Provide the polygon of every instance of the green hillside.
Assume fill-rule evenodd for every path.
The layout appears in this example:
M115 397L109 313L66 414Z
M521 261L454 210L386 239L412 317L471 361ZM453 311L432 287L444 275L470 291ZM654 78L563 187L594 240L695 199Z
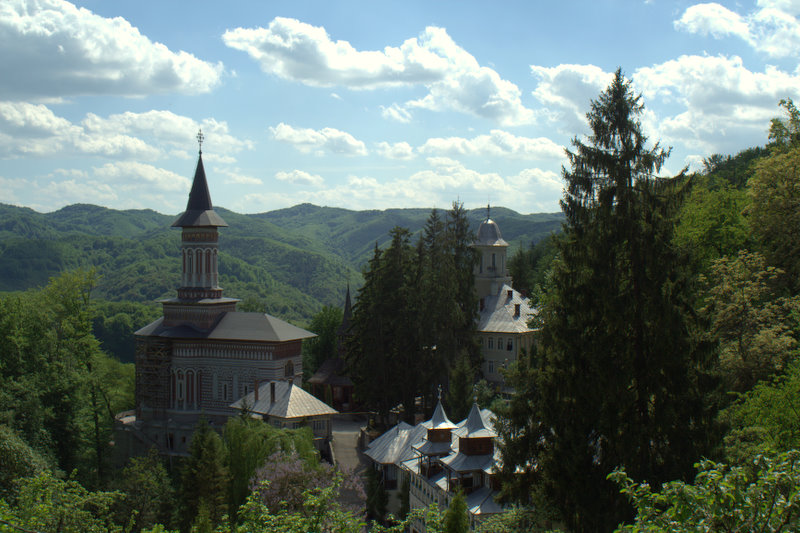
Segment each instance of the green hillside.
M216 209L230 226L221 230L220 278L226 295L247 300L248 304L297 323L305 323L324 305L341 306L347 282L357 289L362 281L360 272L376 242L381 246L386 243L390 229L397 225L407 227L414 233L420 230L430 213L430 209L398 209L358 211L302 204L294 207L259 214L243 215L221 208ZM14 291L43 286L49 278L63 271L78 268L95 268L100 278L94 295L112 302L154 302L158 299L173 296L180 276L179 263L180 230L169 227L176 217L149 210L115 210L87 204L71 205L51 213L39 213L27 208L0 204L0 291ZM535 242L559 228L562 218L561 213L524 215L502 208L494 208L491 215L500 225L504 237L514 248ZM485 216L484 208L469 212L475 229Z

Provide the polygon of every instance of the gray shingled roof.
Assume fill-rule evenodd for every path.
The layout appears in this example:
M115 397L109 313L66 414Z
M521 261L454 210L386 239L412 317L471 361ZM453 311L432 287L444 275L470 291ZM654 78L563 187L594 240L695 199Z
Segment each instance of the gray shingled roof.
M380 464L392 464L399 465L403 462L416 457L412 444L419 441L426 434L427 428L422 424L411 426L405 422L401 422L371 442L364 453L374 461Z
M159 337L195 339L251 341L283 342L313 337L317 335L269 315L256 312L226 312L212 330L200 330L188 325L167 327L163 325L163 317L137 331L134 335L141 336L155 336Z
M481 455L467 455L463 453L455 453L439 459L440 461L453 471L458 472L483 471L490 471L493 465L494 461L493 455L489 454Z
M229 406L240 410L245 404L253 412L261 415L286 419L338 414L337 411L301 388L285 381L274 381L261 384L258 389L259 401L255 401L255 391L251 392ZM271 389L273 383L275 388L275 402L271 401Z
M538 312L531 308L527 298L507 284L504 284L497 294L484 298L484 309L480 312L477 330L481 332L520 333L531 331L527 323L530 318ZM520 305L520 316L515 316L515 308L516 304ZM508 298L508 290L512 290L512 297Z
M482 487L466 496L466 501L469 512L473 515L493 514L502 512L506 509L494 500L497 491L493 491L486 487Z

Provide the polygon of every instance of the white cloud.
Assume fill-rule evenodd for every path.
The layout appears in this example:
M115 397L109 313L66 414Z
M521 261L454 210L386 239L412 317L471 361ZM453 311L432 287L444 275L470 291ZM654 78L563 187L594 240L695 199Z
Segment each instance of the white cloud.
M657 117L649 115L646 122L650 129L650 135L664 140L666 144L683 143L689 148L707 154L718 152L731 153L754 144L753 139L759 139L758 143L766 141L766 132L770 119L778 113L777 102L787 96L795 98L800 94L800 75L787 73L770 66L762 72L753 72L747 69L739 57L682 56L677 59L653 66L638 69L633 76L635 88L642 91L645 101L659 99L678 105L681 111L673 115Z
M289 172L280 171L275 174L275 178L279 180L297 184L308 185L318 187L324 183L324 179L319 175L307 173L307 172L295 169Z
M302 152L307 153L313 152L317 155L321 155L326 152L345 155L368 155L364 142L356 139L348 133L332 128L325 128L318 130L307 128L295 128L283 122L274 127L269 128L275 140L289 143Z
M734 12L716 3L704 3L690 6L674 24L676 29L692 33L712 36L717 39L729 36L735 36L743 40L755 49L773 57L800 56L800 23L796 16L800 11L800 3L796 0L763 0L758 2L758 8L744 16Z
M518 173L505 176L494 172L484 173L468 168L458 161L444 157L432 157L427 159L430 168L416 172L411 175L387 179L366 175L349 175L344 182L328 188L311 191L301 190L291 193L251 193L243 196L236 208L246 212L277 208L307 202L322 205L346 206L350 209L381 209L399 207L415 207L448 206L455 198L470 206L484 205L489 198L494 205L525 206L536 212L558 212L562 188L560 176L554 172L535 168L525 169Z
M405 142L390 143L386 142L379 142L377 145L377 152L382 156L390 159L407 160L413 159L415 157L414 150L409 143Z
M474 57L456 44L443 28L428 27L416 38L407 39L398 47L387 46L383 50L359 51L346 41L332 40L324 28L311 25L294 19L277 17L265 28L238 28L226 31L222 38L227 46L246 52L259 63L263 71L282 78L318 87L343 86L353 89L367 90L404 86L424 86L429 93L422 98L383 108L383 116L406 122L410 119L408 108L422 108L435 111L450 110L472 114L506 125L531 122L533 114L521 102L519 89L492 69L480 66Z
M0 77L0 98L11 99L47 98L68 96L105 94L137 96L168 91L191 93L208 92L218 84L223 67L203 61L184 51L173 52L161 43L152 42L123 18L105 18L63 0L4 0L0 6L0 71L7 74Z
M520 137L505 131L496 129L491 131L489 135L480 135L470 139L460 137L440 138L430 138L418 149L422 154L438 153L454 155L468 155L517 158L522 159L537 159L546 158L559 159L564 157L564 148L547 138L542 137L536 138Z
M676 29L692 33L698 33L702 35L711 35L717 39L728 35L734 35L750 41L750 31L747 23L743 17L736 13L717 3L705 3L690 6L674 24Z
M531 65L531 72L538 80L537 88L531 93L543 104L542 116L562 131L573 135L577 132L585 130L587 125L585 117L591 100L596 98L611 82L613 74L593 65L562 64L555 67L546 67Z
M381 105L382 115L384 118L396 121L402 123L409 123L413 117L408 110L396 103L391 104L393 105L386 107Z
M224 181L227 184L256 185L263 185L263 180L248 175L242 174L240 169L231 169L215 167L213 170L214 174L228 176Z
M203 129L210 151L206 159L227 162L236 161L229 155L252 147L252 142L235 138L229 133L227 124L210 118L200 122L166 111L130 112L102 117L90 112L80 123L74 123L57 115L45 105L22 102L0 102L0 157L48 156L81 154L122 159L153 160L168 157L189 158L188 147L196 146L195 136L199 128ZM168 153L164 148L173 148Z
M147 164L130 161L120 161L93 168L93 173L95 177L108 181L120 183L121 188L129 190L135 190L143 185L163 191L188 191L190 186L190 179L168 170Z

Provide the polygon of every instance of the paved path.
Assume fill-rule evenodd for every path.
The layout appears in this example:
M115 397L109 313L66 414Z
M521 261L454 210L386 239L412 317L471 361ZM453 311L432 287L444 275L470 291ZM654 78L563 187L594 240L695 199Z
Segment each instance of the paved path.
M361 472L365 468L367 464L361 453L357 449L357 443L361 428L366 426L366 419L352 415L338 415L333 420L332 432L333 436L332 445L334 456L337 464L344 470L351 470Z
M357 443L361 428L367 426L366 418L348 415L338 415L333 419L332 432L332 448L336 464L344 471L351 471L357 474L363 473L368 466L367 460L357 448ZM351 489L342 489L339 500L344 505L357 513L363 512L366 504L366 496L364 492Z

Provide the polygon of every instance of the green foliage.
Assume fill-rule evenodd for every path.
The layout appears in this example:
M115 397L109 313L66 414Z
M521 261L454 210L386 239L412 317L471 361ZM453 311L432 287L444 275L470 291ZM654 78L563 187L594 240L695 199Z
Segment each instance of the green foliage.
M785 150L791 147L800 145L800 112L795 105L792 99L782 99L778 104L784 109L786 117L782 118L774 118L771 120L768 137L771 142L769 147L776 151L780 151Z
M704 174L709 178L708 185L710 189L731 187L737 189L744 189L752 173L752 167L754 162L770 152L765 148L759 147L753 147L744 150L733 156L729 155L714 154L703 160Z
M0 499L8 499L16 493L14 484L17 479L25 477L31 477L48 469L47 461L38 453L34 450L10 428L4 425L0 425Z
M180 487L178 494L179 501L178 520L182 530L188 530L202 508L207 511L209 520L214 526L219 525L227 514L228 494L230 482L230 474L227 464L227 453L221 437L213 430L205 419L201 419L196 428L189 447L189 457L185 459L182 467Z
M0 508L0 514L5 515L7 521L16 526L43 533L57 532L70 533L94 533L121 532L122 528L113 522L111 508L122 495L116 492L89 492L76 481L71 479L65 481L54 478L49 472L45 471L31 477L19 479L19 491L13 508L4 509Z
M762 381L744 395L724 412L723 419L732 427L725 439L725 452L729 461L736 463L742 463L761 453L770 453L783 452L793 449L800 449L800 392L800 360L795 358L784 373L769 381Z
M388 494L375 469L371 467L366 470L366 510L368 518L381 522L385 519L387 512L388 498Z
M92 272L77 271L52 279L46 288L0 298L0 420L13 428L31 447L48 457L53 456L57 467L69 472L78 467L80 479L91 486L101 486L108 474L109 443L115 413L133 406L133 366L121 364L104 354L92 333L93 306L90 296L96 278Z
M303 342L303 369L305 379L309 379L325 360L337 356L338 341L337 336L338 328L342 325L343 311L341 307L335 307L325 305L312 319L307 329L319 336Z
M536 479L572 531L608 530L632 511L605 476L622 463L635 475L656 483L690 474L693 460L710 448L708 426L713 417L702 402L708 352L694 337L690 263L672 243L674 225L683 195L684 177L668 179L655 177L669 154L657 145L647 149L639 120L644 107L618 69L612 84L593 103L587 116L592 132L588 143L573 140L574 151L567 151L571 170L563 170L567 188L561 204L568 221L557 243L559 256L553 265L552 282L542 300L540 346L535 367L519 368L532 376L536 384L517 392L523 397L509 406L511 419L501 432L511 437L502 467L507 474L519 467L525 477ZM521 494L516 495L521 503L528 503Z
M537 298L542 289L547 283L547 276L557 252L554 236L550 235L534 244L527 249L521 248L516 251L509 261L508 268L516 289L534 299L534 303L538 302Z
M473 273L476 257L466 212L460 204L455 203L443 220L434 209L415 248L410 245L410 232L403 228L393 228L391 245L383 251L376 246L373 257L364 273L365 281L354 307L351 330L353 337L348 356L351 374L359 401L367 407L377 411L381 420L385 420L389 410L398 404L403 404L403 415L408 422L413 421L416 397L422 396L430 400L438 385L442 385L454 364L463 357L471 368L478 365L480 352L474 335L477 304L473 282Z
M445 512L443 521L444 529L444 533L466 533L470 530L469 515L463 491L459 490L453 497L448 508Z
M313 443L313 436L309 428L301 428L296 430L278 429L260 420L243 417L232 417L223 428L223 438L228 454L228 466L231 479L229 505L230 516L235 517L238 509L246 500L252 489L251 482L258 468L263 466L269 457L277 452L296 453L309 468L317 468L318 460Z
M748 205L749 198L746 191L726 186L711 188L708 180L700 176L692 177L693 187L681 211L675 235L675 243L679 246L692 251L692 255L701 263L701 267L705 268L714 260L724 256L734 255L744 247L749 235L749 231L743 212Z
M702 461L697 465L698 473L692 485L677 481L666 483L655 493L647 483L634 483L623 470L616 470L609 476L629 499L637 510L635 523L619 527L618 531L641 532L658 532L662 531L681 532L712 531L741 532L770 532L797 531L800 526L800 452L794 451L774 457L758 456L748 466L732 467L710 461Z
M464 354L459 357L450 371L449 384L449 388L447 396L447 408L450 417L454 420L462 420L466 418L474 401L475 391L474 387L475 379L475 371L467 355Z
M127 465L123 468L115 486L123 495L116 505L116 513L121 523L128 523L134 531L153 527L159 523L169 523L175 503L172 482L157 450L153 447L146 456L130 458Z
M733 258L724 257L713 262L708 280L709 286L705 296L706 305L701 311L708 317L711 328L710 332L720 345L719 362L726 391L743 392L751 389L760 380L767 379L776 372L782 370L797 348L797 314L800 310L800 298L778 296L782 271L768 266L760 254L742 251Z
M800 225L800 149L800 143L796 143L763 159L755 165L755 172L748 183L751 205L748 212L750 226L769 264L786 271L792 292L796 293L800 287L800 234L797 230Z
M134 332L155 320L161 315L161 308L154 303L130 302L115 302L94 299L94 306L93 333L100 343L101 348L107 353L112 355L120 361L127 363L133 363L135 359L135 343Z

